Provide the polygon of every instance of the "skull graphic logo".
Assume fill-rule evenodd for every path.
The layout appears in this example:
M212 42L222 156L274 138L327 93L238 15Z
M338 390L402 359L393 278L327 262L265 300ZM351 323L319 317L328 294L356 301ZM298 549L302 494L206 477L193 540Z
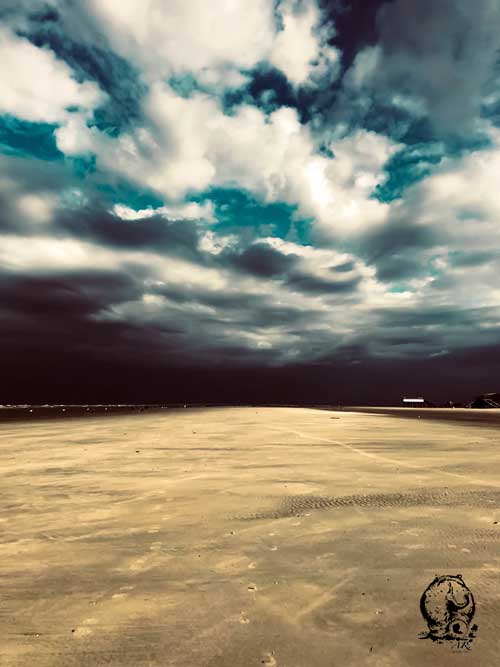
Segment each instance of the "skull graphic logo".
M471 625L475 612L475 602L472 593L463 580L462 575L450 575L436 576L423 593L420 602L420 608L423 616L427 623L429 631L425 636L436 642L471 640L475 635L478 625Z

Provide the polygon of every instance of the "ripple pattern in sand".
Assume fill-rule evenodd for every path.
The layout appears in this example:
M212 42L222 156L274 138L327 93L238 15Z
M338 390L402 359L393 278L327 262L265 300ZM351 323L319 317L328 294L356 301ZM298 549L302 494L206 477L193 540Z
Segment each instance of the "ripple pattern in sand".
M414 490L404 493L389 493L359 494L340 496L293 495L281 498L273 509L239 516L240 520L274 519L288 518L316 510L324 510L350 508L382 509L389 508L406 508L422 506L436 506L487 507L492 508L500 506L500 491L488 489L480 490L468 490L440 488Z

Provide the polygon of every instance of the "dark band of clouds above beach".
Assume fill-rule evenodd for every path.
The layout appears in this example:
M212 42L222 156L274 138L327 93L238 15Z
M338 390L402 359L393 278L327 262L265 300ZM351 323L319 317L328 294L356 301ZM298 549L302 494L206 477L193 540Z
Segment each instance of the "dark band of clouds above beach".
M464 400L484 391L496 391L500 354L500 212L497 181L500 163L500 6L496 0L339 1L296 0L128 2L121 0L3 0L0 11L0 295L2 383L0 402L93 401L200 401L391 402L415 390L437 400Z

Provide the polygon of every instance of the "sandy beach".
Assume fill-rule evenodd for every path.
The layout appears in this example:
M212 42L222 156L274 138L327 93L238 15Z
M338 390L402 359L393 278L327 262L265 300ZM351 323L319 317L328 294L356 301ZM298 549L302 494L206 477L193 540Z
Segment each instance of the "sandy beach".
M248 667L267 664L282 667L498 665L498 626L500 622L500 431L493 421L466 418L402 419L392 415L291 408L212 408L0 424L0 553L0 665L7 667L198 667ZM448 642L439 644L420 637L427 629L419 608L420 596L436 574L461 574L476 598L478 634L469 648L457 653Z

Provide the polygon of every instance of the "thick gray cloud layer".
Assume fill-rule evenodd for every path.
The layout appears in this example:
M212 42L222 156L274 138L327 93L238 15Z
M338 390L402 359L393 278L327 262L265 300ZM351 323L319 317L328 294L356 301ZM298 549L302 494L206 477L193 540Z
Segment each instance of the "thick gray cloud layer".
M426 113L439 132L472 131L479 115L485 87L493 72L498 59L500 44L500 6L496 0L482 0L475 2L464 0L420 0L416 3L411 0L398 0L382 7L378 16L380 60L372 76L368 75L368 79L379 91L388 95L400 95L417 108L422 105L422 113Z
M494 117L498 112L498 61L500 45L500 7L495 0L479 0L473 3L466 0L445 0L438 2L432 0L380 2L369 44L364 43L355 55L343 79L341 91L326 114L329 122L366 123L372 127L382 127L394 137L417 138L430 135L439 138L470 138L481 134L483 127L482 117Z

